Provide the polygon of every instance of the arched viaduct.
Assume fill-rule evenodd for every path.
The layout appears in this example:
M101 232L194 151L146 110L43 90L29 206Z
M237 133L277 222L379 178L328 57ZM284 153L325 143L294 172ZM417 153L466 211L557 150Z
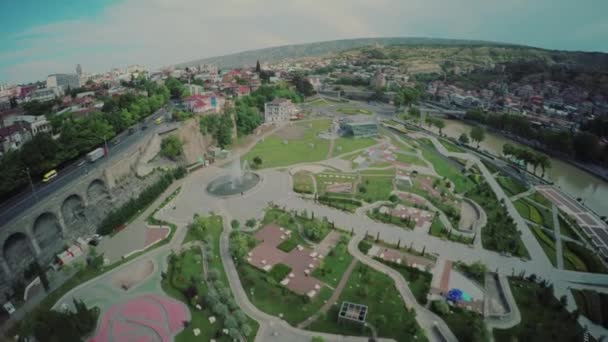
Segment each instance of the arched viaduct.
M58 190L0 228L0 288L10 286L12 280L21 276L23 272L34 260L38 260L42 266L48 264L58 252L68 245L73 238L93 234L96 225L105 214L104 209L108 210L114 205L110 187L114 183L107 181L104 170L91 173L72 182Z

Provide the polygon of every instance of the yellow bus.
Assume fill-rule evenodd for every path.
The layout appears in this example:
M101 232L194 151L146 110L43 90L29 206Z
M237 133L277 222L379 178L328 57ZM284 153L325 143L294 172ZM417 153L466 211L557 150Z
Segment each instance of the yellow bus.
M53 169L45 174L42 181L46 183L50 181L52 179L56 177L57 177L58 174L56 170Z
M155 124L157 125L161 125L159 124L163 123L164 119L163 117L159 117L155 120Z

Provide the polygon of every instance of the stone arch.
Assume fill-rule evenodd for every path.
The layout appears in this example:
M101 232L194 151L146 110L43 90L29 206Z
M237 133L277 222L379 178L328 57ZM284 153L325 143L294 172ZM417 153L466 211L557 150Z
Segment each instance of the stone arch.
M74 224L81 224L86 221L85 212L85 204L83 198L77 194L73 194L67 197L66 197L62 204L61 208L61 212L65 225L68 226Z
M99 179L94 179L89 185L87 189L87 196L90 203L94 203L97 201L104 199L109 199L110 196L108 188L106 184L103 180Z
M9 268L12 272L18 272L24 270L35 258L35 252L31 241L25 233L17 232L11 235L4 241L3 248L3 256Z
M60 250L63 246L63 234L62 227L56 214L49 212L44 212L36 218L32 229L34 237L40 249L41 257L44 261L50 260L54 254Z

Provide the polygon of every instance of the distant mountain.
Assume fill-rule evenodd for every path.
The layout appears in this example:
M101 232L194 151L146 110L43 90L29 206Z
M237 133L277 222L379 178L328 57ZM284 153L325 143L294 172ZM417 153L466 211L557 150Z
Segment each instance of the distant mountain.
M222 56L201 59L175 65L178 67L184 67L202 64L214 64L221 68L229 68L240 67L246 65L255 65L257 60L264 62L274 62L286 59L300 57L312 57L378 44L385 46L396 45L427 46L505 46L516 47L516 45L484 41L448 39L422 38L413 38L395 37L393 38L364 38L340 40L302 44L281 46L248 51Z

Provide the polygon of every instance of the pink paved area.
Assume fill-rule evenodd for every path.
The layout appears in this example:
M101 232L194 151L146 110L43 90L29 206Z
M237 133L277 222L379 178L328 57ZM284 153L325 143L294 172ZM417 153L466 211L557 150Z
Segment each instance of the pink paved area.
M189 319L189 312L185 305L172 299L155 295L144 295L116 304L108 309L102 316L96 334L89 342L126 341L152 341L169 342L175 334L183 329L183 322Z
M419 269L424 270L427 268L431 268L435 265L431 260L421 257L405 253L401 251L395 249L378 246L380 248L378 251L376 256L387 261L405 264L411 267L415 267Z
M316 252L306 247L296 248L287 253L280 250L276 247L285 240L289 238L290 231L275 224L269 224L256 232L255 237L261 243L249 252L248 261L250 264L265 271L269 271L275 265L279 263L285 264L291 268L291 275L288 277L289 281L285 286L294 292L301 295L306 295L313 290L315 296L323 285L321 281L311 276L314 268L318 266L320 259L319 255L327 252L331 249L329 245L334 245L338 238L335 234L330 233L319 245L322 246L323 253Z
M163 228L165 227L161 228L148 228L146 229L145 240L145 245L143 246L147 247L158 241L163 239L169 234L170 230L169 228Z

